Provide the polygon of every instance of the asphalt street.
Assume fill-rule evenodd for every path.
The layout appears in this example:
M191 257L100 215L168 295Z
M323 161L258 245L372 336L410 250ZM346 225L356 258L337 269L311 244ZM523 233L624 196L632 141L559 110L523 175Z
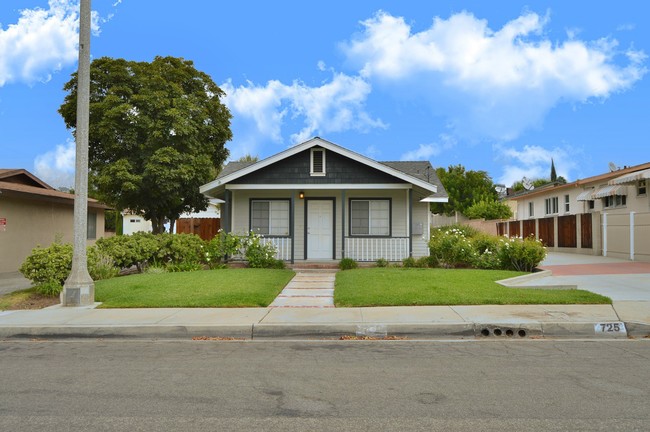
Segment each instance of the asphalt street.
M526 340L510 341L310 341L263 342L241 341L124 341L120 340L0 341L0 430L24 431L185 430L244 430L269 431L339 430L542 431L623 431L648 430L650 414L646 404L650 395L650 339L619 340Z

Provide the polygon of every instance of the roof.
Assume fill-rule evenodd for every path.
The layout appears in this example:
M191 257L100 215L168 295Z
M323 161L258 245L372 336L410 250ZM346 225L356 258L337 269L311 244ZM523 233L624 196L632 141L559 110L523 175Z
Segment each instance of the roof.
M34 198L62 201L73 205L75 196L76 195L54 189L38 178L24 169L0 169L0 192L15 195L28 195ZM88 198L88 205L95 208L110 208L93 198Z
M215 180L202 186L200 190L203 194L213 193L224 188L226 184L255 171L287 158L315 146L322 147L347 157L419 187L440 198L447 198L446 192L429 162L425 161L401 162L379 162L318 137L316 137L262 160L255 162L229 162Z
M546 185L540 188L536 188L532 190L520 192L514 195L505 196L505 199L517 200L523 198L528 198L548 192L550 190L556 191L588 186L593 186L593 184L605 182L624 175L638 171L645 170L650 168L650 161L639 165L627 167L617 170L578 180L564 184L551 184L547 187Z

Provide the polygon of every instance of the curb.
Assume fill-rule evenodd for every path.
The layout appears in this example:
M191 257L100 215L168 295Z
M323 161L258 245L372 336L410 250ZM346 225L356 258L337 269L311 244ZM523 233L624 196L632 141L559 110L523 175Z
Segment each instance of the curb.
M456 339L499 340L507 339L522 340L537 338L623 339L629 336L644 337L650 335L650 324L626 322L627 333L596 333L595 329L596 323L586 322L474 323L462 322L462 323L365 324L348 323L336 324L260 324L205 326L180 325L168 326L155 325L133 326L76 326L0 327L0 339L32 339L36 338L67 339L101 339L105 338L138 339L190 339L194 337L223 338L231 338L241 340L275 340L338 339L343 336L394 337L417 340Z
M548 270L543 270L538 272L537 272L515 277L507 279L495 281L498 284L508 288L525 289L537 289L560 290L573 290L577 289L577 285L527 285L524 283L549 276L552 276L552 271Z

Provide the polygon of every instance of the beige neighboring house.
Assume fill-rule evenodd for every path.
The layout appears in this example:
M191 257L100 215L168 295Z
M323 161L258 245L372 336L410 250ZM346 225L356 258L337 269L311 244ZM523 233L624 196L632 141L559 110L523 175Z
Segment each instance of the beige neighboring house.
M650 195L648 188L650 181L650 162L642 164L620 169L613 167L610 172L564 184L552 184L509 196L508 200L515 202L517 207L516 220L497 224L499 234L525 237L532 235L543 241L551 251L573 252L642 261L650 261Z
M36 245L48 246L59 236L64 243L73 243L73 215L74 195L56 190L29 172L23 169L0 169L0 272L15 272ZM88 245L92 245L98 237L102 237L104 233L104 212L108 207L94 199L88 199L88 224L87 231Z

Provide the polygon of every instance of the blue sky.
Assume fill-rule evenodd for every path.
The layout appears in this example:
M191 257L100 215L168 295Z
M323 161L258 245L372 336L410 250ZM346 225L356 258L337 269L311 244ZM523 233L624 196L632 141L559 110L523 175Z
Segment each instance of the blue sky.
M462 164L468 169L487 171L495 182L510 184L524 177L548 177L552 157L558 173L570 181L606 172L610 161L621 167L650 161L650 86L648 74L650 46L650 1L534 1L522 2L450 1L420 2L394 1L247 1L93 0L94 32L91 42L92 57L108 56L148 62L156 55L170 55L192 60L197 68L209 74L228 95L224 100L233 114L233 140L227 144L233 159L248 153L264 158L315 135L379 160L430 160L434 167ZM55 186L73 186L74 143L57 111L65 95L62 88L77 67L78 0L1 0L0 11L0 168L25 168Z

